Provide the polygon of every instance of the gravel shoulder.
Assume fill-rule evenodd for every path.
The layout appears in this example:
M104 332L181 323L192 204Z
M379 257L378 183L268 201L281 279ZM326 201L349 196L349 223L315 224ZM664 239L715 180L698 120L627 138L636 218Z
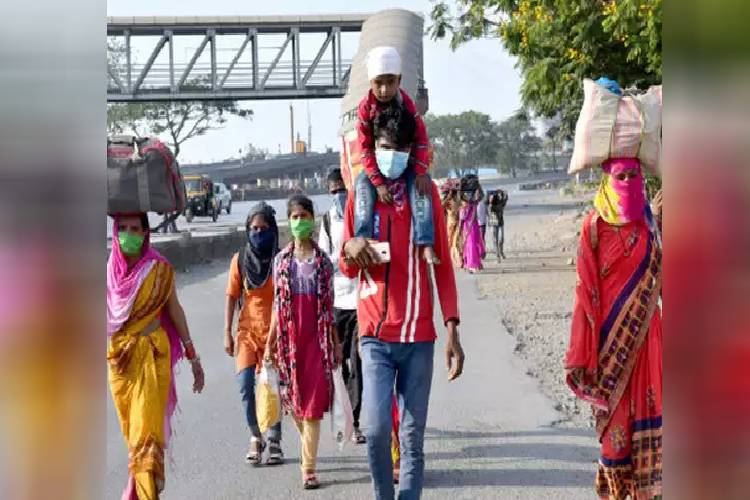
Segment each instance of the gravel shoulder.
M569 338L576 277L575 270L575 258L583 216L589 211L590 194L564 196L554 191L541 191L515 200L511 197L506 217L506 237L505 252L508 259L497 264L494 252L489 254L485 262L486 269L478 276L479 293L492 304L500 321L515 340L515 353L528 362L527 374L537 380L542 392L552 400L555 406L564 416L556 425L563 427L592 427L593 423L590 407L576 398L564 383L563 361Z

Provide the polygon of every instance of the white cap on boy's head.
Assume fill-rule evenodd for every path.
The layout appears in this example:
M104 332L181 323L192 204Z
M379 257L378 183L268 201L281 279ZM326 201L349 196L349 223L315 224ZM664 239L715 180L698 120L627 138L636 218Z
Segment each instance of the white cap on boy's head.
M401 75L402 71L401 66L401 58L396 48L383 46L374 48L369 51L367 61L367 67L368 79L371 80L381 75L389 74L396 75Z

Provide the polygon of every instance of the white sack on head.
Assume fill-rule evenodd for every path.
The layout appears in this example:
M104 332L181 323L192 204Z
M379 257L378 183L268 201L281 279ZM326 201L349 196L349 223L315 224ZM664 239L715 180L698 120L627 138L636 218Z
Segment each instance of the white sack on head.
M584 102L576 125L574 149L569 168L567 173L574 174L588 168L597 167L609 158L638 158L643 166L655 173L659 173L661 149L662 107L662 85L650 87L646 93L621 97L589 79L584 79Z

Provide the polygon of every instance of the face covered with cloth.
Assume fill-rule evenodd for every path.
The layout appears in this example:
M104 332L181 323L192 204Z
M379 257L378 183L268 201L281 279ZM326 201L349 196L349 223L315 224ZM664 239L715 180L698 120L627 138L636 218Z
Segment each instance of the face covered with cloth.
M603 175L599 189L594 200L595 207L600 215L607 223L615 225L622 225L639 220L644 217L646 205L645 184L640 162L634 158L624 158L622 159L611 159L602 164Z

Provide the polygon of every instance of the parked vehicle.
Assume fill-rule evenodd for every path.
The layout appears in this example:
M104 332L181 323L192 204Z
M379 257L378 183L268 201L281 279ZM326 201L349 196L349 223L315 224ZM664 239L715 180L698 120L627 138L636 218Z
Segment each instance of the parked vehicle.
M214 194L217 201L218 211L225 210L227 214L231 214L232 197L230 191L225 184L221 183L214 183Z
M187 205L185 215L188 222L191 222L195 216L210 216L215 223L219 215L219 208L215 194L214 182L208 177L204 175L189 175L184 177L184 181L187 193Z

